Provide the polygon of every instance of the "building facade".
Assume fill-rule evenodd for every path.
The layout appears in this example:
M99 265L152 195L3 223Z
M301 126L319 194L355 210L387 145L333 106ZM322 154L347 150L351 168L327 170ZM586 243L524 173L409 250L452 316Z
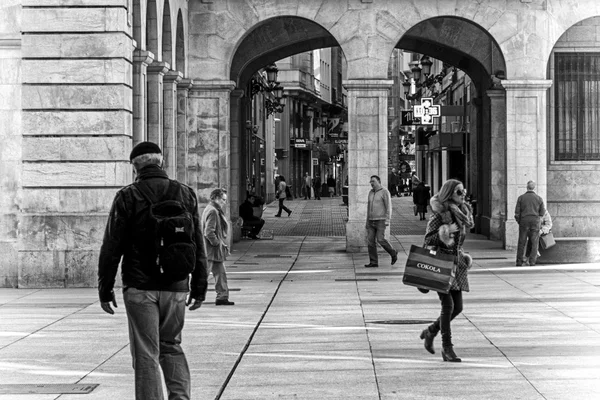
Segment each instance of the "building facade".
M242 199L247 184L232 183L242 175L246 123L244 97L249 80L263 66L307 51L338 47L341 51L347 72L341 85L347 90L348 136L346 155L349 207L347 251L361 251L365 249L364 224L369 175L377 174L387 181L388 161L388 98L393 81L387 78L390 60L394 48L426 54L463 70L471 79L473 117L469 127L476 136L478 213L482 232L512 248L516 245L517 225L513 215L515 203L529 179L538 182L538 193L547 200L557 238L600 238L600 145L597 95L600 4L594 0L571 2L521 0L476 2L435 0L405 1L350 0L345 2L316 0L279 0L267 3L254 0L9 0L0 2L0 172L0 284L4 286L94 286L97 257L109 207L116 191L133 180L128 155L133 145L147 139L162 145L168 173L194 187L204 205L212 187L228 187L232 199ZM304 108L298 105L285 106L304 116ZM235 201L230 204L230 215L238 209Z

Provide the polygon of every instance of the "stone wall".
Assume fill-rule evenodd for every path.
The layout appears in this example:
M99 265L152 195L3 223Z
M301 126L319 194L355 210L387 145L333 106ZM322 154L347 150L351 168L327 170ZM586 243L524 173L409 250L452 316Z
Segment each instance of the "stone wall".
M554 145L554 93L551 88L548 92L549 103L548 112L548 148L547 195L548 209L552 217L554 234L558 237L596 237L600 236L600 169L600 161L556 161ZM600 52L600 16L584 20L569 28L559 39L549 60L548 79L554 79L554 53L559 52Z

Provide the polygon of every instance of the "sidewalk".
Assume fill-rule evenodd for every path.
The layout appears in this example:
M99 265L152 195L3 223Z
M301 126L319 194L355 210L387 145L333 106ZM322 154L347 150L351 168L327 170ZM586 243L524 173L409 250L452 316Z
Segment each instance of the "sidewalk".
M193 399L362 399L415 399L572 400L600 398L600 265L593 264L514 267L514 254L501 249L500 244L471 234L465 246L476 262L470 274L471 292L464 295L464 311L453 323L453 338L457 354L463 358L463 363L443 363L440 353L440 340L436 338L436 355L427 354L418 333L439 314L439 301L434 293L424 295L400 282L410 243L421 243L422 235L394 236L393 246L399 250L399 261L392 267L386 253L380 253L380 268L366 270L367 254L345 254L345 237L285 236L276 233L273 240L244 240L235 244L227 266L234 307L214 307L214 290L209 292L207 301L199 310L187 313L183 344L192 371ZM0 289L0 400L77 400L133 399L133 374L123 302L119 292L117 313L113 316L101 312L95 289ZM14 394L20 390L42 390L41 385L64 392L74 383L93 390L87 394ZM294 200L292 219L301 223L312 201ZM271 218L267 222L275 232L287 217Z

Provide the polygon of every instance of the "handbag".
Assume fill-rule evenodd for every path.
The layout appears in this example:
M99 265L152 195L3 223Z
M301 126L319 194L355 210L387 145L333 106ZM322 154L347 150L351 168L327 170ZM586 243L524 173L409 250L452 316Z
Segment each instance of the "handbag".
M552 232L548 232L550 233L540 236L539 244L541 248L545 250L550 248L554 246L556 243L553 235Z
M403 279L403 284L423 289L431 290L443 293L448 293L455 278L456 269L455 256L453 255L412 245L410 251L406 264Z

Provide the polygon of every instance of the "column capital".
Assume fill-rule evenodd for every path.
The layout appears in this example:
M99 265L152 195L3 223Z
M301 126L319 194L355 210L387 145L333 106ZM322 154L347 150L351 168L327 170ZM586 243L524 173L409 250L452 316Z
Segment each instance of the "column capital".
M187 90L191 88L193 84L193 80L186 78L184 78L179 81L178 80L177 88L180 90Z
M159 74L163 74L163 75L168 71L170 70L170 65L166 62L157 62L155 61L148 65L147 69L148 73Z
M356 79L352 80L343 80L343 86L345 86L347 90L386 90L390 89L393 85L393 80L369 79Z
M136 63L140 63L148 65L152 63L155 57L153 53L152 52L139 49L135 49L133 55L133 62Z
M173 70L169 70L164 74L163 81L166 83L174 83L174 84L178 82L183 78L183 74L181 72Z
M211 81L194 81L191 89L197 91L227 91L231 92L236 86L235 82L231 80L213 80Z
M240 98L244 96L245 91L241 89L235 89L231 91L231 97L238 98Z
M501 83L505 89L514 91L517 90L533 91L540 90L545 90L552 86L553 80L502 80Z

